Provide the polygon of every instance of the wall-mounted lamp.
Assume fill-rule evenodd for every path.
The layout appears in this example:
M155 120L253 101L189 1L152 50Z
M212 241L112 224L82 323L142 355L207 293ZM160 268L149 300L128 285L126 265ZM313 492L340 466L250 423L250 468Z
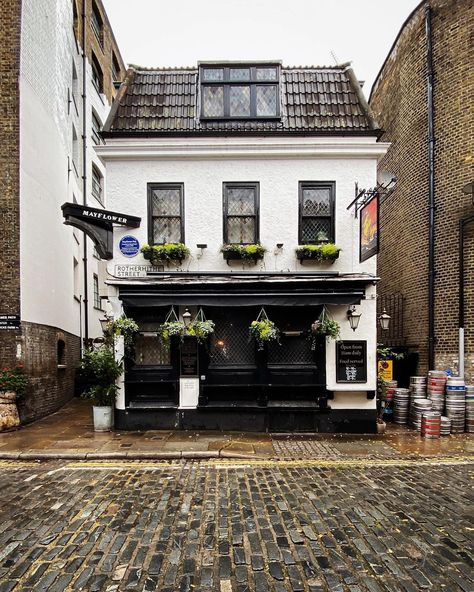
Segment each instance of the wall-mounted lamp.
M107 313L104 313L104 318L99 319L102 331L105 335L105 331L106 333L108 323L112 320L113 317L108 315Z
M183 321L185 326L188 327L191 323L192 316L188 308L186 308L185 311L182 316Z
M382 330L388 330L391 318L391 316L387 314L385 307L383 311L378 318L380 325Z
M356 312L355 306L353 305L348 309L347 314L347 316L351 327L354 332L358 327L361 315L361 313L360 312Z

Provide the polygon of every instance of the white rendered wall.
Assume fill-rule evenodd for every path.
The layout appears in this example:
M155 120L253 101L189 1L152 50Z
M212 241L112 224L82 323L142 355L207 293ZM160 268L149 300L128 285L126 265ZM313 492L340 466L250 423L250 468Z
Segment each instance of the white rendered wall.
M74 40L72 4L69 0L23 0L20 81L20 134L21 156L20 164L21 238L21 314L23 320L57 327L77 335L81 334L80 319L80 300L84 299L83 264L83 232L64 225L60 207L65 201L83 203L82 171L82 56ZM104 174L104 167L92 149L91 130L91 118L92 106L103 123L110 108L104 96L99 96L91 82L91 67L87 64L87 155L88 197L90 195L92 159ZM99 274L99 261L93 257L92 243L87 239L88 249L89 328L91 338L101 334L99 319L103 312L93 309L93 273ZM74 125L78 138L79 165L77 171L72 164L72 129ZM78 75L76 105L72 100L72 83L73 61ZM74 258L79 264L78 288L74 290ZM90 196L90 206L100 207L99 203Z

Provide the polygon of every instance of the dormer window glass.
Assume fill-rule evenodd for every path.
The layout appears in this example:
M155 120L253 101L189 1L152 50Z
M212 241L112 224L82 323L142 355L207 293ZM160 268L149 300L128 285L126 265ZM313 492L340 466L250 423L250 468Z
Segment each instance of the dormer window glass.
M246 66L242 65L228 66L200 65L201 94L201 119L269 119L280 118L280 94L279 65L259 66Z

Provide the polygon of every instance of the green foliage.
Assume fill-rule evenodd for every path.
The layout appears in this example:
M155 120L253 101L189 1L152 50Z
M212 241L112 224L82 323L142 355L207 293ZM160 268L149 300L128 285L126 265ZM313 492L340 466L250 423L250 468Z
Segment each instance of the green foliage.
M196 337L199 343L205 342L208 337L215 332L214 331L215 323L211 320L206 320L202 321L193 321L188 328L187 335L191 336Z
M215 323L211 320L205 320L203 321L193 321L187 328L183 321L171 321L161 324L158 330L159 337L163 343L168 343L172 337L179 337L181 341L187 336L194 337L201 343L205 342L208 336L214 333Z
M394 350L389 347L384 347L380 344L378 344L377 349L377 356L379 360L390 359L396 360L400 360L404 358L404 353L398 353L394 352Z
M139 327L135 321L124 316L120 317L120 318L109 321L104 332L105 343L112 347L114 344L114 337L119 336L124 336L124 342L125 358L133 358L134 354L134 349L136 336L139 331Z
M153 261L181 261L190 255L190 251L186 245L182 243L163 243L165 244L153 245L145 245L140 249L146 259Z
M298 258L303 259L310 259L322 262L334 262L339 256L341 249L333 243L325 243L327 244L313 245L306 245L298 246L295 251Z
M0 391L11 391L16 393L17 397L23 396L25 394L27 386L27 379L22 366L17 366L13 368L3 368L0 372Z
M340 333L340 326L338 322L333 319L329 314L326 307L324 306L318 318L311 326L311 332L310 336L311 344L311 349L315 351L318 338L324 338L328 337L335 340L339 339Z
M243 259L251 259L262 258L267 249L260 244L251 244L247 245L235 244L226 244L221 247L221 253L234 253L238 255Z
M158 334L161 341L166 343L169 342L172 337L179 337L182 341L186 333L186 327L183 321L169 321L161 324L158 329Z
M250 335L256 340L258 349L263 351L265 343L272 341L280 342L280 332L276 326L275 323L264 317L262 320L253 320L249 328Z
M92 401L94 405L101 406L111 406L114 404L117 390L116 381L121 375L123 371L121 362L116 361L113 348L105 344L97 348L90 348L85 351L79 369L80 377L88 387L83 392L81 396Z

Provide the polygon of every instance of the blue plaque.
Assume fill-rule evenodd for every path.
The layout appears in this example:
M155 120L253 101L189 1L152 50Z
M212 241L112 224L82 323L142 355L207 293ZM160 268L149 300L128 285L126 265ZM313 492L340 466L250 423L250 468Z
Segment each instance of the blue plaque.
M126 235L120 239L119 246L120 252L126 257L133 257L138 254L140 249L140 245L139 241L135 237L130 235Z

